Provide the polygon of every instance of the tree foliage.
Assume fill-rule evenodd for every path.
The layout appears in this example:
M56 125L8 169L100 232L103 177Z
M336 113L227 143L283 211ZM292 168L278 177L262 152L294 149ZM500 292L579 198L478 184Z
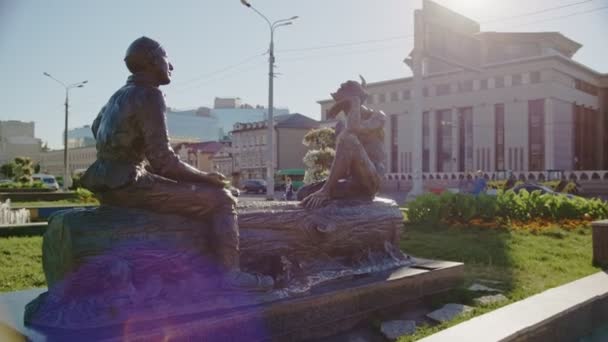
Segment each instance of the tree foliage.
M22 157L18 157L13 160L15 161L0 166L0 171L6 178L10 178L16 181L24 183L28 183L32 181L32 175L34 172L34 166L30 158Z
M304 136L303 143L304 145L309 147L310 149L303 158L303 161L307 168L305 173L304 182L307 184L324 179L328 174L335 155L335 129L325 127L324 128L314 129L310 131Z

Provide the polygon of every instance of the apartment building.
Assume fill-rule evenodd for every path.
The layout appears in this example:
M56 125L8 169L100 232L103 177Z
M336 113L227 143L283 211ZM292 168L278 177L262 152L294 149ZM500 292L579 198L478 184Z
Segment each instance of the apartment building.
M236 123L232 132L232 137L234 165L234 172L240 174L241 179L266 179L267 147L267 121L259 121L248 123ZM319 122L301 114L296 114L280 115L275 117L275 146L274 150L276 163L275 170L294 168L305 168L302 159L307 151L307 147L302 144L303 137L309 130L319 127Z

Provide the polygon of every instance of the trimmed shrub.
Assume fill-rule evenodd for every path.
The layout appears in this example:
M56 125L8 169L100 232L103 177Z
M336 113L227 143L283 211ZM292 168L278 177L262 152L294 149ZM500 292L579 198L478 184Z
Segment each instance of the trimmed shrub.
M540 190L529 193L522 189L518 194L510 190L505 192L499 191L497 196L444 193L440 195L428 194L420 196L408 205L408 218L411 223L436 223L440 221L449 222L468 223L472 221L507 221L530 222L534 220L556 221L571 220L595 220L608 218L608 204L600 199L587 199L580 197L569 197L562 195L541 194Z

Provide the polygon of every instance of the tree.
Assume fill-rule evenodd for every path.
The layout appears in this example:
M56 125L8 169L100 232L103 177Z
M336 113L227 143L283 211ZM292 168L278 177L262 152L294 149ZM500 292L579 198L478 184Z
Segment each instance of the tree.
M313 182L322 180L327 177L335 155L335 129L326 127L324 128L314 129L310 131L304 136L303 143L305 146L309 147L309 150L304 157L303 161L307 168L305 173L304 182L308 184Z
M13 162L9 162L0 166L0 173L6 178L14 178L16 174L17 165Z
M27 183L32 181L32 176L34 169L33 164L30 158L24 157L18 157L13 161L16 165L16 171L14 177L15 181L23 183Z

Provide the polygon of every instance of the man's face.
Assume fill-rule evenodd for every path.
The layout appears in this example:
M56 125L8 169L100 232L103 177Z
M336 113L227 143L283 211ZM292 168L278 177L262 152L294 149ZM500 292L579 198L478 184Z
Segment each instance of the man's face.
M159 48L159 53L156 59L156 71L159 82L161 85L165 85L171 83L171 73L174 68L172 64L169 61L165 51L161 48Z

